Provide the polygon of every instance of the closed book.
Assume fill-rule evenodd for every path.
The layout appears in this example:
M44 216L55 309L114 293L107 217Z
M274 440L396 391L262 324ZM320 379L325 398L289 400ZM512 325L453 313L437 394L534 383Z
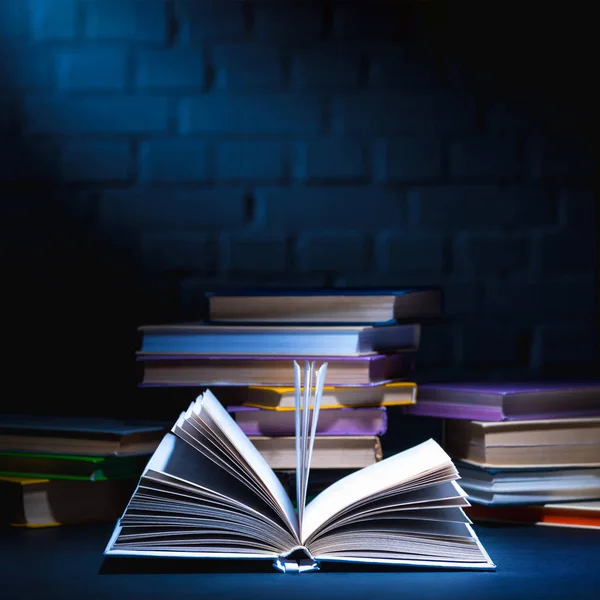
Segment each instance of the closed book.
M169 386L247 386L251 385L266 386L294 386L294 376L293 363L288 356L211 356L139 355L138 360L143 368L141 385ZM399 379L406 379L413 376L415 353L394 353L396 354L352 357L297 356L298 360L308 360L320 363L328 361L328 382L333 386L358 386L384 383Z
M600 530L600 500L579 502L557 503L517 506L489 506L473 505L465 508L465 512L475 521L488 522L500 522L588 529Z
M0 475L7 476L35 477L39 478L73 480L86 480L99 481L118 478L139 476L150 457L150 453L127 456L105 456L20 452L0 451Z
M418 399L416 404L405 409L405 413L417 416L429 416L445 418L487 421L518 420L577 417L582 416L600 415L600 382L542 382L472 383L446 383L426 384L419 386Z
M145 421L127 421L115 419L83 417L5 414L0 416L0 450L39 453L94 455L115 455L146 454L154 451L166 430L164 424Z
M295 357L307 355L338 356L358 356L400 350L416 351L420 343L420 324L395 325L374 327L367 326L233 326L189 323L189 324L157 325L142 326L140 330L142 336L140 352L147 354L242 355L285 355Z
M387 323L411 320L416 322L441 316L442 308L442 291L438 288L427 287L397 289L324 289L232 290L211 292L207 294L210 322L248 323L361 324Z
M117 479L109 481L70 481L39 478L5 477L0 478L0 522L11 525L32 528L100 522L110 522L116 520L125 508L128 500L136 486L137 478Z
M483 468L457 461L456 466L461 477L461 486L469 495L469 500L474 503L488 505L515 505L578 501L589 499L600 499L600 467L578 468L505 468L501 469Z
M510 421L498 422L449 419L445 421L444 442L445 448L454 459L485 468L500 468L523 467L533 468L546 467L600 467L600 417L581 417L583 418Z
M387 431L387 416L385 407L372 407L370 408L342 408L324 411L320 415L317 425L316 435L345 436L381 436ZM231 413L242 431L249 436L295 436L295 411L273 411L243 406L230 406L226 409Z
M386 407L408 405L415 402L417 388L416 383L407 381L396 381L377 385L366 385L349 387L337 386L324 386L320 409L325 410L344 408L348 408L382 406ZM224 386L219 388L219 398L221 402L230 405L241 405L276 411L294 411L295 401L295 392L293 387L253 386L246 387L234 386L228 387Z

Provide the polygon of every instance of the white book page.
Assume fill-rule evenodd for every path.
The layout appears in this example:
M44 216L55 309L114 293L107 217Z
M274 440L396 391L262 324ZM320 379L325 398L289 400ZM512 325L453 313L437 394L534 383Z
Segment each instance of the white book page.
M271 492L275 500L281 508L286 519L294 531L298 532L298 520L291 501L289 497L278 478L260 453L227 412L210 390L206 390L200 398L202 411L207 411L212 419L219 427L234 448L243 456L259 478Z
M303 517L301 539L303 543L325 522L344 509L355 503L430 471L437 470L451 463L451 459L435 441L431 439L425 442L351 474L333 484L322 492L307 505Z
M295 386L296 480L296 497L298 509L299 534L301 538L302 525L308 487L308 481L321 400L327 367L326 362L315 372L315 363L306 361L302 372L298 363L294 360Z

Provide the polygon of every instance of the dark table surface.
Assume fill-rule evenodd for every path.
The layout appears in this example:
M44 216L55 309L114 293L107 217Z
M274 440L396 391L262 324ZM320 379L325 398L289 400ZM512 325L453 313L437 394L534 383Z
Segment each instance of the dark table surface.
M250 572L243 572L226 561L185 561L187 572L164 572L181 569L172 563L152 562L150 573L139 573L144 568L124 561L109 566L103 560L102 553L112 531L110 524L31 530L0 528L0 599L16 598L115 599L155 598L278 599L284 600L326 598L333 600L359 598L427 599L431 598L492 599L600 599L600 531L528 526L495 526L478 524L475 530L497 566L496 572L451 571L406 569L402 570L380 570L351 568L300 575L282 575L268 568L263 573L255 566L245 566ZM124 567L138 572L119 573Z

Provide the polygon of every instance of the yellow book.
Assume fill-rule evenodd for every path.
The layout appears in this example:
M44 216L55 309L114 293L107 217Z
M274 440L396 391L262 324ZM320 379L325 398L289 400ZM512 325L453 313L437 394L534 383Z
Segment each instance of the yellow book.
M413 382L393 382L375 386L348 387L324 386L320 409L358 408L357 407L412 405L416 402L417 385ZM293 411L295 406L295 392L293 387L259 386L237 387L219 388L219 398L224 404L245 406L278 411Z

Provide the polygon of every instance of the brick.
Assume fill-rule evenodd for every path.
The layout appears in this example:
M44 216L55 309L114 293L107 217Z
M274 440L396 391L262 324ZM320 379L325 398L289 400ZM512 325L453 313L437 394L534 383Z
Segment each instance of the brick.
M175 14L180 30L180 39L183 44L202 44L209 41L225 40L229 41L246 37L246 22L244 14L244 3L231 0L205 0L201 1L195 0L175 0Z
M9 40L26 37L29 32L29 26L27 18L27 6L25 2L16 2L13 0L0 0L0 39Z
M59 53L58 58L59 80L61 87L73 90L122 90L127 84L127 71L128 53L124 48L116 49L101 48L103 49L81 50L70 52Z
M79 4L78 0L33 0L31 7L31 17L33 38L40 40L67 40L74 39L77 34L77 27L79 11Z
M215 88L219 90L263 90L276 91L282 89L284 84L284 67L280 49L277 45L238 43L217 46L212 49L212 62L215 74Z
M155 97L115 96L98 97L44 98L31 98L25 105L26 121L30 132L38 134L66 134L101 133L112 134L157 133L165 132L168 128L168 103L165 98Z
M343 39L364 39L377 41L383 39L397 39L399 34L406 30L406 14L401 11L401 6L394 3L380 3L364 5L360 3L338 3L335 8L333 27L333 33L335 37Z
M344 272L359 272L367 269L367 249L365 236L359 232L343 231L319 231L303 232L298 237L296 245L296 261L298 269L305 272L321 272L325 271Z
M132 41L161 43L167 40L167 26L166 3L161 1L129 0L87 0L84 4L85 8L84 31L85 36L91 39Z
M221 189L217 188L207 189L181 189L173 188L165 189L141 188L125 190L107 190L101 199L99 209L99 222L102 229L109 232L120 229L151 229L161 231L169 228L176 231L195 230L211 230L216 227L233 227L243 224L245 219L245 205L243 191L231 188Z
M593 281L583 281L526 282L514 281L507 282L499 281L487 282L484 301L484 309L487 313L495 315L526 316L539 316L562 317L575 316L581 318L593 314L596 309L595 302L595 291Z
M566 364L589 365L597 364L598 354L597 332L594 326L588 326L578 323L567 325L542 325L537 328L534 340L534 353L535 359L538 364L546 366Z
M573 180L579 183L581 179L590 181L597 175L598 156L597 151L585 146L580 142L572 140L534 140L528 145L529 175L534 179L550 179Z
M202 53L173 49L147 49L141 51L137 54L135 81L136 86L143 89L201 89L204 85L206 77L206 67Z
M543 119L523 103L514 105L505 102L495 101L487 108L484 120L484 128L487 133L504 135L508 133L513 134L540 132L543 128Z
M509 273L522 270L527 266L530 254L530 241L526 239L495 235L464 234L458 236L455 242L454 265L456 271L483 275L497 272Z
M323 5L291 0L282 4L274 3L256 3L254 13L254 31L257 39L263 41L286 42L284 43L314 41L322 38L324 31L324 14Z
M295 176L305 181L329 181L358 180L365 179L367 175L367 169L365 149L361 143L348 139L321 139L317 140L299 143L297 151L297 160L295 166Z
M447 281L441 286L443 291L443 315L450 318L454 317L477 316L482 310L484 298L484 287L482 283L470 281Z
M537 241L538 261L537 267L540 273L545 275L594 273L597 263L597 256L598 252L596 236L590 236L570 234L571 235L548 235L540 237Z
M396 41L392 42L370 44L367 48L367 55L369 59L368 86L372 89L377 90L381 89L422 90L438 91L440 76L438 67L424 59L423 52L410 43Z
M22 183L47 182L55 180L57 164L56 158L57 152L56 146L52 143L37 141L35 147L28 148L10 139L0 139L0 182L18 182ZM3 201L3 211L12 208L9 203Z
M474 131L476 123L476 113L473 100L466 96L449 93L434 94L414 92L399 93L394 91L385 93L366 92L349 93L334 99L332 106L332 128L337 133L388 135L417 133L422 134L437 134L468 133Z
M432 181L441 177L441 144L439 139L424 137L411 137L409 138L388 140L383 143L378 154L377 169L381 180L385 182L409 182Z
M561 214L561 224L564 230L575 232L595 235L598 212L597 204L598 198L596 194L590 190L565 190L560 193L558 198Z
M516 139L487 138L472 138L457 140L451 143L449 151L449 160L451 177L455 180L473 180L477 179L510 180L518 177L519 167Z
M443 367L453 364L454 360L454 348L456 336L455 327L448 325L442 325L437 324L423 324L421 328L421 341L417 357L417 368L420 373L423 368L438 367Z
M336 227L369 230L378 230L383 222L390 226L406 222L406 212L404 204L395 192L371 186L341 186L323 187L313 186L311 187L271 188L258 188L255 193L256 201L256 214L258 222L268 227L276 227L300 229L306 227L314 227L314 223L335 223Z
M214 94L192 98L183 103L181 117L183 132L211 134L221 133L248 134L307 134L319 132L321 126L322 108L317 97L283 93L273 94L243 93L236 95Z
M63 148L61 158L61 173L64 180L69 182L78 181L126 181L131 175L131 153L129 144L125 142L103 141L95 141L93 142L70 142Z
M265 231L254 231L227 235L223 237L224 251L224 267L226 271L234 273L259 272L282 272L286 270L287 259L286 254L286 240L284 235Z
M385 272L400 273L440 273L445 270L447 261L447 242L443 237L407 234L403 229L399 231L385 231L377 236L375 244L375 256L378 269Z
M284 175L284 148L280 142L268 140L257 140L255 141L224 141L217 146L216 155L216 178L222 180L234 180L272 181L281 180Z
M201 182L209 179L208 170L208 159L206 143L200 141L180 139L170 139L168 140L155 140L142 143L140 147L140 176L142 181L155 183L194 182Z
M12 44L10 61L5 61L5 65L2 65L2 76L0 80L0 91L4 89L33 90L41 90L51 88L55 85L55 79L54 58L51 52L45 49L29 46L19 46Z
M216 273L218 261L218 248L214 240L207 236L195 234L148 233L141 236L140 243L140 249L144 264L152 268L158 268L162 270L178 270L193 271L205 274Z
M471 185L473 186L448 186L415 188L409 192L409 201L413 214L414 222L420 226L448 230L486 229L491 230L503 227L521 227L551 225L557 222L557 209L555 201L542 188L513 187L503 188L492 186Z
M359 86L360 66L360 54L358 50L352 47L327 44L319 44L296 52L292 57L291 66L291 83L294 89L355 89Z
M520 331L514 328L500 325L484 323L463 325L462 331L460 349L461 362L468 366L492 367L501 366L520 366L529 364L531 349L531 336L528 332Z

